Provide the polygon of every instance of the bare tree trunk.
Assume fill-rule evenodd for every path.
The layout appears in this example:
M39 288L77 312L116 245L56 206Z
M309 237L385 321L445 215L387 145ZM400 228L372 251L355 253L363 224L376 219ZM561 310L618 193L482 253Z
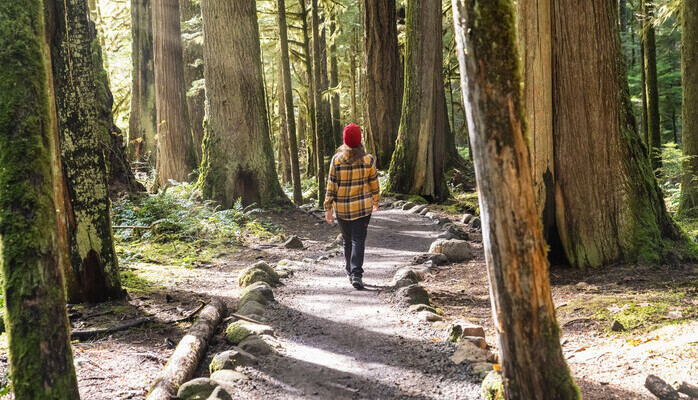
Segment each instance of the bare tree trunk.
M316 126L315 121L316 117L315 104L315 85L313 77L313 55L310 46L312 33L310 31L312 23L311 18L311 12L307 9L306 0L299 0L302 18L303 44L303 49L305 56L304 61L308 85L307 97L308 111L308 120L311 132L306 135L306 149L307 156L306 160L307 164L306 177L310 177L316 175Z
M196 156L193 145L192 135L189 124L184 76L183 57L179 11L179 0L153 0L152 7L155 78L157 119L157 133L158 137L156 175L156 185L163 187L168 186L170 180L181 182L189 181L189 175L196 167Z
M285 117L288 136L287 140L289 144L291 172L293 185L293 200L298 205L302 204L302 196L299 164L298 143L296 135L296 129L294 108L293 101L293 91L291 77L286 17L285 0L278 0L278 22L279 26L281 50L280 57L280 66L282 81L282 90L279 97L284 108L279 113Z
M54 192L54 180L61 177L52 175L52 170L60 161L51 159L57 154L56 125L50 104L51 82L50 59L45 41L47 34L44 24L44 12L55 15L55 7L38 0L6 1L0 3L0 111L0 207L2 211L0 218L0 267L2 271L5 314L8 336L9 368L15 399L79 399L79 395L69 336L70 325L67 317L61 269Z
M445 97L443 81L442 60L441 2L407 1L405 90L400 128L390 169L390 177L387 190L392 192L419 195L430 201L441 201L449 197L444 177L445 155L444 108Z
M155 166L156 150L156 134L157 130L156 117L155 80L154 74L153 55L152 18L151 2L147 0L132 0L131 8L132 62L132 78L131 107L129 121L129 132L127 140L130 151L131 158L137 160L149 160L151 165Z
M255 0L240 0L233 2L226 0L201 0L202 7L207 105L203 157L199 182L204 198L216 200L225 208L231 208L239 198L245 206L252 204L265 207L289 202L279 184L274 165L273 153L268 127L263 85L259 35Z
M186 91L187 107L191 128L193 141L193 145L197 158L197 165L201 163L202 149L203 134L204 130L203 125L205 114L205 90L202 81L204 79L203 52L203 46L201 38L202 33L195 24L189 31L183 32L183 47L184 79ZM182 22L190 21L200 15L200 7L198 1L190 0L180 0L180 18ZM188 37L185 41L184 37Z
M336 17L334 14L330 16L330 24L329 31L331 39L329 47L330 69L330 82L329 84L333 91L330 101L331 105L332 136L333 150L338 148L343 142L343 130L341 124L339 86L339 71L337 53L337 47L335 42L336 22Z
M535 200L529 154L525 138L526 128L520 85L521 81L515 35L513 5L511 0L493 2L488 0L452 0L460 60L463 92L466 96L469 130L475 161L475 170L478 183L486 258L504 377L505 397L510 400L581 399L581 394L570 373L559 342L560 330L557 323L550 289L546 251Z
M659 110L659 99L657 77L656 44L655 37L655 31L652 19L654 7L651 0L642 0L643 24L644 64L646 83L645 89L647 96L648 146L652 169L659 175L662 164L661 153L662 149Z
M389 167L398 133L400 122L400 104L402 88L399 84L399 71L401 67L398 51L396 6L395 0L363 0L364 16L363 15L364 29L363 40L364 48L363 67L365 71L365 86L372 88L367 94L364 103L364 120L367 148L376 158L377 167L383 169Z
M679 207L679 214L694 217L698 216L698 107L698 71L696 67L698 60L698 0L683 0L682 9L682 115L682 134L681 139L684 156L688 157L684 163L684 174L681 184L681 199Z
M314 100L315 110L316 173L318 190L318 203L321 208L325 199L325 186L326 188L325 175L324 159L325 149L325 138L328 132L329 122L325 117L322 105L322 93L323 89L322 80L322 62L327 62L321 58L320 45L320 26L318 4L318 0L311 0L312 37L313 49L312 53L313 65Z
M351 105L351 117L352 123L357 123L358 121L357 105L356 100L357 91L356 76L356 50L355 39L356 35L352 33L352 37L350 45L350 83Z
M52 58L58 131L60 140L61 160L66 188L66 222L69 239L72 270L64 272L75 276L67 279L67 294L69 302L98 302L122 297L118 271L118 259L115 252L111 226L110 205L107 170L104 151L111 140L111 116L107 97L106 84L96 72L95 58L101 62L101 55L92 53L101 51L96 37L91 29L87 4L82 0L54 1L55 9L54 20L50 22L55 29L49 37L52 42Z

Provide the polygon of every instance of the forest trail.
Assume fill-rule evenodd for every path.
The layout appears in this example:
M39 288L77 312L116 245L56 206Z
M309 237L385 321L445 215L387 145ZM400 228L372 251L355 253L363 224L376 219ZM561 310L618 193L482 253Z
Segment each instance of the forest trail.
M250 385L241 388L243 398L274 399L474 399L479 398L479 387L466 372L466 365L455 365L449 359L456 346L443 340L443 332L438 332L403 309L391 305L390 281L398 268L408 264L415 255L426 252L440 231L421 217L395 210L374 212L369 228L367 243L364 280L367 289L358 291L351 287L345 274L342 254L328 260L306 265L274 292L278 303L269 308L267 317L278 341L276 353L261 360L257 370L261 373L256 378L252 376L254 391L244 392Z

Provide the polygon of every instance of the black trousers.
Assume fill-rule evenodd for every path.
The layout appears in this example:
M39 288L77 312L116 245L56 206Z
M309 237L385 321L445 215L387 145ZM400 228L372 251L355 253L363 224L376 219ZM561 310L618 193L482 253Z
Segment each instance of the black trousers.
M343 237L344 247L344 252L346 263L346 268L347 274L359 277L362 277L364 271L363 269L365 246L365 242L367 235L367 230L371 215L351 221L345 220L338 218L338 223Z

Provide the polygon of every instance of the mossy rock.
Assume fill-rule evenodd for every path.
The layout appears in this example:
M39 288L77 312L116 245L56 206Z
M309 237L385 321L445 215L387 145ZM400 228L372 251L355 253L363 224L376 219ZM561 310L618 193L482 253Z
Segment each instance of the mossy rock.
M236 321L229 324L226 329L225 334L226 339L229 343L233 345L237 345L245 339L253 334L249 329L247 329L241 321Z
M410 311L417 313L424 311L426 311L442 316L444 315L444 313L440 308L436 308L425 304L414 304L416 305L411 305L409 308Z
M256 290L247 292L238 302L237 307L238 310L242 309L248 302L254 302L258 303L262 305L267 305L269 302L262 292Z
M461 340L463 333L462 325L454 324L450 326L448 331L449 341L457 343Z
M278 275L274 269L267 262L263 261L259 261L251 266L251 268L261 269L262 270L269 274L272 279L273 279L274 283L280 283L280 280Z
M232 349L215 355L209 366L210 375L219 370L228 369L234 369L239 366L247 366L257 364L257 358L253 355L248 353L241 349L235 347Z
M264 282L268 284L273 287L275 287L276 283L272 277L265 271L261 269L255 268L246 268L241 274L238 282L240 287L245 287L249 286L254 283L259 282Z
M409 202L411 202L418 205L425 205L430 203L425 199L422 197L418 195L413 195L407 198L408 203Z
M499 372L495 370L490 371L483 381L481 387L481 395L487 400L504 400L504 394L503 381L501 376Z
M247 301L242 307L238 308L237 313L244 316L251 318L254 316L261 316L265 314L265 309L263 305L255 301Z
M179 387L177 394L177 398L184 400L206 400L217 387L217 383L208 378L196 378L185 383Z
M257 282L243 289L242 294L243 297L249 293L255 291L261 293L269 303L275 301L274 295L271 286L265 282Z

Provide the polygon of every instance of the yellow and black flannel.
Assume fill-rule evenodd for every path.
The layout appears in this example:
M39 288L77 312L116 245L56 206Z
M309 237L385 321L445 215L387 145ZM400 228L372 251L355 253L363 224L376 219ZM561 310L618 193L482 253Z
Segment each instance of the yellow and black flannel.
M372 211L373 204L378 204L380 199L377 171L374 156L366 155L360 160L351 163L344 158L343 154L339 153L333 157L330 165L326 195L324 205L326 210L330 210L334 207L337 218L352 221L370 215Z

